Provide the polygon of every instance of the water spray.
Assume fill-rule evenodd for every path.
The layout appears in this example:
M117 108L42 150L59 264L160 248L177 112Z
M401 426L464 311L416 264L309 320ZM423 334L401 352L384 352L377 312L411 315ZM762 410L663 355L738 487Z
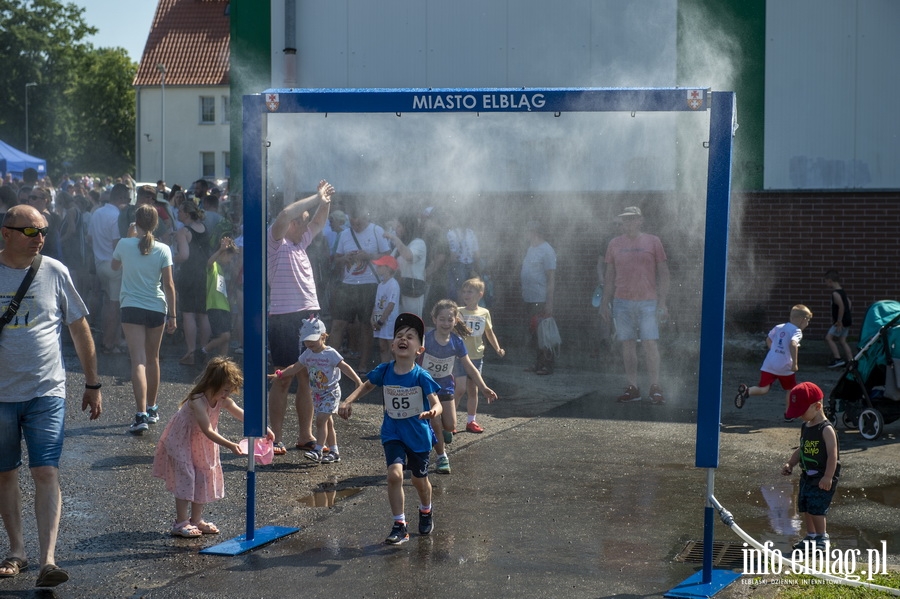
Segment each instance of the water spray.
M788 563L794 572L801 572L825 580L839 584L855 587L860 587L884 592L900 597L900 589L874 584L818 571L801 562L785 556L760 543L738 526L731 512L724 508L711 493L707 498L709 502L718 512L723 523L727 526L749 545L760 552L768 558L773 558Z

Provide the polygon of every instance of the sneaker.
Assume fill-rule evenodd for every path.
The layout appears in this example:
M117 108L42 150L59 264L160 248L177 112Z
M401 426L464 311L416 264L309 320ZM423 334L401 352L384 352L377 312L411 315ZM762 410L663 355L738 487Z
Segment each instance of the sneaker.
M159 405L155 405L147 408L147 422L150 424L155 424L159 422Z
M657 385L651 385L650 390L649 397L652 404L656 405L665 404L665 399L662 393L661 388Z
M786 413L784 415L784 422L789 423L794 422L795 419L793 418L788 417Z
M304 457L309 460L316 462L322 462L323 458L323 452L315 450L311 450L304 453Z
M484 429L475 421L471 421L466 426L466 431L473 433L483 433Z
M829 368L834 368L841 367L846 365L846 361L840 358L835 358L831 360L827 366Z
M145 414L136 414L134 421L129 427L128 432L138 435L142 435L146 431L149 429L148 422L148 416Z
M320 463L325 464L336 463L341 461L340 455L336 452L332 452L324 453L324 451L320 460Z
M433 529L433 510L428 511L427 513L420 510L419 513L419 518L418 529L420 535L427 535L431 533Z
M449 460L447 456L441 456L437 458L436 467L436 472L444 474L450 474L451 470Z
M631 385L626 388L624 393L616 399L618 400L616 401L624 403L624 402L641 401L642 397L639 388L633 385Z
M749 389L747 385L742 383L738 388L738 392L734 399L734 403L737 409L741 409L744 405L746 401L749 397Z
M807 537L802 538L796 543L792 546L792 550L805 550L807 543L812 547L816 545L817 537L810 535L805 536Z
M389 535L385 540L385 544L398 545L407 542L409 539L408 529L406 523L399 522L395 522Z
M443 429L443 439L445 444L451 444L453 441L453 431L447 430L448 429Z
M816 549L821 550L826 550L826 542L831 540L829 536L826 532L824 535L818 536L815 539Z

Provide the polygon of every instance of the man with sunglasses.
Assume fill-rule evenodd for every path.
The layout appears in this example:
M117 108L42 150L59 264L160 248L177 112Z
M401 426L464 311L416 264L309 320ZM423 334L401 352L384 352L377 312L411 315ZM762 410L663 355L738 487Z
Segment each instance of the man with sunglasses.
M61 327L67 325L85 376L85 388L82 398L82 411L90 409L90 420L98 419L103 409L95 349L86 317L88 312L65 265L54 259L45 256L14 317L0 332L0 439L0 511L9 540L8 554L0 563L0 577L13 577L28 567L22 522L21 497L18 470L22 463L22 438L26 444L34 487L35 507L40 553L40 567L36 587L53 587L66 581L69 575L55 564L55 553L62 505L58 470L64 435L66 379L61 348ZM0 229L5 245L0 254L0 303L5 311L43 245L48 231L46 219L36 208L19 204L5 214Z

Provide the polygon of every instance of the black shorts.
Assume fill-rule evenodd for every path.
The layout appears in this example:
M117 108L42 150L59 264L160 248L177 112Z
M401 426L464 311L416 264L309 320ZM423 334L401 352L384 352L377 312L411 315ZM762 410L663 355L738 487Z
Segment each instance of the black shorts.
M121 307L120 314L121 323L138 325L150 328L156 328L165 324L166 316L165 312L160 312L134 307Z
M226 333L230 333L232 329L232 316L230 311L219 309L208 309L207 314L211 329L211 337L214 339Z
M287 314L269 315L268 320L268 342L272 364L277 368L284 368L296 362L303 348L300 342L300 331L303 321L316 313L312 311L302 311Z
M333 319L342 321L351 322L356 318L362 323L367 324L371 316L377 291L378 284L355 284L339 283L334 290L334 294L332 314Z
M400 441L388 441L383 444L387 466L389 467L395 463L399 463L403 465L404 470L409 470L414 478L423 478L427 477L430 456L430 452L425 452L419 453L410 451L405 444Z
M807 513L813 516L826 516L828 511L837 486L837 480L833 481L831 489L827 492L818 487L821 477L815 478L809 478L803 475L800 480L797 506L799 513Z

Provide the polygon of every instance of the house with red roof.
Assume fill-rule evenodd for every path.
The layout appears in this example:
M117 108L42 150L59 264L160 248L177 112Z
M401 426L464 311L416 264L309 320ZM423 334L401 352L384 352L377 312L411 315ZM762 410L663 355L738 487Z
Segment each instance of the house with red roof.
M165 180L169 186L176 183L187 188L195 179L204 178L211 180L227 178L230 173L229 71L230 61L230 21L227 0L159 0L155 15L134 82L136 93L136 180L141 181Z

